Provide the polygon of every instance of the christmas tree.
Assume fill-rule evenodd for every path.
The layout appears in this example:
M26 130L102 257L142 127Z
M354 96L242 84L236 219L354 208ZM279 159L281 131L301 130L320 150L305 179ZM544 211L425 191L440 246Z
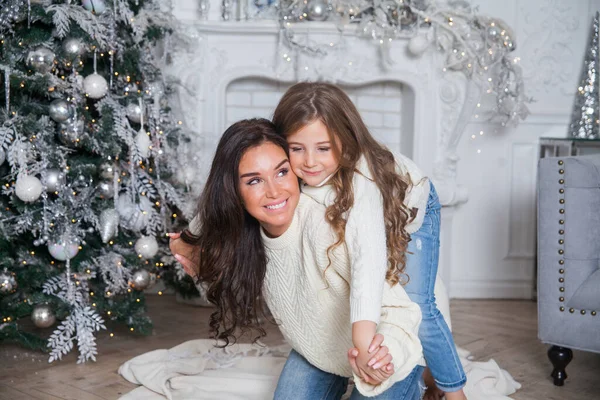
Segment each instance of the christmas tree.
M575 98L570 122L568 130L568 136L576 138L589 139L596 139L600 138L600 113L599 109L600 105L599 97L600 87L600 73L598 69L600 60L600 13L597 12L593 18L590 35L585 53L582 72Z
M4 100L0 114L0 304L0 341L15 341L27 347L49 350L51 361L59 359L77 344L80 363L97 356L95 334L121 322L133 333L149 334L153 326L145 314L144 291L157 280L166 280L187 295L196 291L192 282L169 254L166 234L183 217L185 193L169 182L178 166L180 150L189 141L180 126L170 115L167 98L169 88L161 71L169 57L155 45L174 34L170 13L153 0L84 0L80 3L60 0L5 0L0 8L0 69L3 80L0 99Z

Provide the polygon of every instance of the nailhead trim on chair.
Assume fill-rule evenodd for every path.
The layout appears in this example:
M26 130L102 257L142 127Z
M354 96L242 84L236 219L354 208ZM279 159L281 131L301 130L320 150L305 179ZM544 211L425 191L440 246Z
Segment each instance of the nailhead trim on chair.
M560 185L564 185L565 180L561 178L558 181ZM564 254L564 250L561 248L559 248L558 252L561 256ZM559 261L559 265L564 265L564 259L560 257ZM560 205L565 203L565 198L560 198L559 201ZM564 240L562 237L558 242L559 245L564 245ZM561 275L558 280L561 284L564 283L564 279ZM562 166L565 162L562 160L558 160L558 165ZM561 187L559 190L559 194L564 194L565 190ZM564 226L564 220L559 218L559 224ZM564 229L559 229L559 235L564 235ZM560 292L563 293L565 289L562 285L559 289ZM562 313L565 309L565 307L561 305L559 309ZM559 272L560 274L564 274L564 269L560 267ZM560 295L559 300L560 302L564 302L564 297ZM564 174L564 169L559 169L559 174ZM559 212L564 215L565 210L561 208Z
M558 172L561 176L566 172L562 167ZM565 184L565 180L561 178L558 182L561 186ZM559 283L564 283L565 279L562 276L558 278ZM565 204L565 200L566 199L562 198L558 200L561 205ZM565 209L560 207L559 213L563 215L565 214ZM564 239L560 238L558 242L559 245L564 245ZM564 253L564 249L560 248L557 252L561 255L565 254ZM562 257L559 261L559 265L564 265L565 261ZM565 189L561 187L559 190L560 195L565 193ZM559 219L559 224L563 226L565 222L564 219ZM563 160L559 160L557 164L561 166L565 164ZM559 229L559 235L564 235L565 231L563 229ZM561 268L560 267L559 272L561 275L565 273L565 269ZM560 293L564 293L565 289L563 285L559 289ZM559 302L564 302L565 298L561 295L559 298ZM595 310L590 312L591 316L596 316L597 312ZM583 310L579 310L581 315L585 315L587 311ZM563 305L558 308L562 312L566 309ZM575 312L575 308L570 308L569 310L570 314Z

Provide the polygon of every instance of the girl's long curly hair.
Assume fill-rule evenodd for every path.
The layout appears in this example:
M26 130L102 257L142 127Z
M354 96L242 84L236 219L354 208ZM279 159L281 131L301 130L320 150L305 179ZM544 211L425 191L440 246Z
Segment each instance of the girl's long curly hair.
M265 119L251 119L237 122L228 128L220 139L204 189L199 200L197 215L201 233L192 238L192 242L199 250L199 271L198 280L208 285L207 294L208 300L217 305L217 310L210 316L210 326L213 337L224 342L223 347L236 342L239 336L247 332L258 332L255 340L265 336L266 332L259 324L258 317L265 309L261 293L266 271L267 259L260 232L260 223L245 210L239 190L239 163L246 151L262 144L269 142L281 147L288 155L288 147L285 138L277 134L271 122Z
M349 97L338 87L332 84L317 82L303 82L294 85L284 94L274 113L273 122L278 133L284 136L291 135L316 120L320 120L327 128L334 153L339 161L339 169L330 181L336 192L336 201L326 209L326 217L337 235L338 241L328 248L328 252L344 242L346 223L345 215L354 205L353 184L353 175L358 172L356 167L361 155L366 158L373 178L383 197L384 216L386 231L388 268L385 279L392 285L398 283L406 265L406 252L410 237L404 228L415 216L415 212L408 209L404 203L406 194L413 184L408 175L402 175L397 172L393 154L373 138ZM336 144L335 138L339 139L340 149Z

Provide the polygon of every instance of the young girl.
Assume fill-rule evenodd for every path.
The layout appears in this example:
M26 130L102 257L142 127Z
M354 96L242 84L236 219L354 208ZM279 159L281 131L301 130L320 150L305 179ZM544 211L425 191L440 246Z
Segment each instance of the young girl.
M423 317L419 332L425 359L438 388L445 392L447 400L466 399L462 390L466 380L450 331L436 305L433 292L438 265L439 244L440 206L434 187L412 161L400 155L396 157L372 137L351 100L342 90L332 84L303 82L292 86L284 95L274 113L273 122L278 132L286 137L289 145L291 168L302 181L302 191L327 206L326 218L337 235L338 241L327 250L331 251L345 242L350 256L352 272L350 302L353 343L358 350L357 365L360 369L370 367L368 348L373 338L379 319L384 279L391 284L403 284L411 299L420 305ZM350 238L345 234L349 231L359 231L360 236Z

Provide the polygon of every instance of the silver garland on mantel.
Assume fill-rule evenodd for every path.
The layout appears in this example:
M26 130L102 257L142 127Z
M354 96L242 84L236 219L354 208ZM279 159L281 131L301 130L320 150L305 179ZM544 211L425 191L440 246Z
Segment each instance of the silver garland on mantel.
M484 94L495 97L495 104L489 114L488 120L504 125L515 124L529 114L526 104L532 100L525 95L521 68L518 64L519 58L510 55L516 49L516 37L508 25L500 19L480 15L477 8L462 0L282 0L278 3L266 4L261 0L254 0L255 13L247 18L274 19L279 21L283 43L293 49L316 56L324 56L339 46L329 40L325 43L319 43L312 37L313 44L296 39L294 28L300 23L326 20L335 24L339 33L339 45L343 39L342 34L350 24L356 24L356 36L371 39L386 52L391 42L400 39L408 40L408 51L418 57L430 48L438 48L445 56L443 71L458 71L480 84ZM232 0L223 0L223 13L228 15L227 21L231 19ZM238 9L247 0L238 0Z
M600 122L599 108L600 82L599 60L600 32L600 13L597 12L593 20L588 46L586 50L580 82L576 94L568 134L571 137L589 139L596 139L600 138L599 126Z

